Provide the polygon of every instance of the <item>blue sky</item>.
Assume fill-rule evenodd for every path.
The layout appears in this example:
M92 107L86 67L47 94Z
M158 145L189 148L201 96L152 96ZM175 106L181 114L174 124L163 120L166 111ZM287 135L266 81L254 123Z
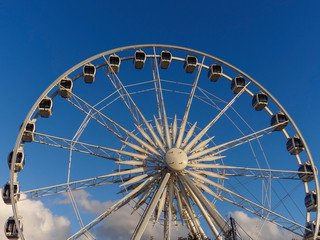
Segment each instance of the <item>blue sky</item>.
M319 1L281 1L128 1L60 1L50 2L38 1L18 2L0 1L0 64L2 84L0 99L2 112L1 116L2 135L0 147L1 158L0 165L0 183L4 184L10 178L6 161L7 155L13 148L19 127L32 105L49 84L64 72L81 61L100 52L123 46L146 43L160 43L188 47L211 54L232 64L250 75L271 92L289 113L298 126L307 142L317 166L320 167L318 145L320 133L319 123L320 117L318 101L319 92L320 64L319 59L320 47L319 43L320 31Z

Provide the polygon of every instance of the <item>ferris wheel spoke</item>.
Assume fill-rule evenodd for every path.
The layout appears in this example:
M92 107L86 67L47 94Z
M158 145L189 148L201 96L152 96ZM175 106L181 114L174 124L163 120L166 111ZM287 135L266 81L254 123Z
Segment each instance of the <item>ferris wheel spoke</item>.
M161 196L157 206L156 216L155 218L155 222L158 222L163 209L164 209L165 202L167 193L167 185L164 189L164 190Z
M147 141L149 144L156 148L158 147L162 150L163 154L165 152L165 148L163 147L162 143L158 137L157 136L153 137L154 141L150 138L148 134L139 126L136 125L136 127L141 134ZM150 124L150 130L151 128L154 133L153 127Z
M188 165L196 167L197 165L200 166L210 166L210 164L204 165L205 164L209 162L215 161L219 159L222 159L228 156L214 155L207 155L207 156L196 159L195 160L191 160L188 164ZM209 167L205 167L203 168L207 168ZM215 165L217 165L216 163Z
M154 120L156 127L158 133L161 139L162 143L165 143L166 141L164 135L163 128L162 124L161 126L160 124L156 118L154 114ZM166 146L165 147L166 149Z
M159 119L161 124L163 123L162 120L163 120L162 117L163 116L162 111L165 111L164 106L164 104L162 92L159 69L156 55L156 51L154 47L153 48L154 54L154 58L151 58L151 63L152 71L154 82L155 90L156 94L157 106Z
M205 175L209 177L217 178L222 179L228 179L224 173L216 173L210 170L208 171L204 170L200 168L201 169L197 169L193 172L199 173L197 174ZM213 167L209 167L207 168L211 168Z
M148 122L134 101L124 85L123 84L116 73L113 70L106 58L103 56L110 70L111 69L112 70L112 74L106 71L105 72L125 104L129 110L137 125L140 126L143 124L145 124L148 130L160 149L164 152L164 147L155 132L151 125Z
M65 149L97 156L105 158L111 160L118 161L120 157L115 155L122 154L127 156L132 159L141 160L145 160L149 157L144 154L129 152L123 150L119 150L90 144L80 142L62 138L35 132L34 133L34 140L33 142L42 144L54 147Z
M154 186L153 185L158 183L160 179L160 174L158 171L157 173L153 173L147 174L151 177L147 177L149 178L143 180L143 181L134 183L124 188L116 194L126 193L131 191L135 189L140 186L141 183L144 183L144 181L149 181L148 183L149 184L142 187L134 196L135 198L142 194L149 189L150 186ZM136 177L135 176L131 177L129 177L121 180L121 182L131 181L129 180ZM151 181L148 180L152 179Z
M151 65L152 65L152 69L156 94L157 104L158 111L161 129L160 132L158 129L159 134L161 134L162 130L162 126L164 125L165 131L165 141L166 139L168 149L172 149L170 148L172 147L170 134L168 121L166 113L165 103L164 102L163 93L159 71L158 65L156 57L156 53L155 48L153 48L154 52L154 58Z
M135 144L131 143L130 142L121 140L121 142L128 146L134 150L142 154L149 154L149 152L139 146Z
M189 219L191 220L191 222L195 228L196 229L195 236L198 240L207 239L207 237L202 227L201 226L200 219L199 221L198 217L193 208L189 207L187 209L187 215L189 215ZM190 216L191 216L193 217L190 218Z
M210 217L208 213L204 208L199 199L196 195L192 190L190 187L188 187L189 193L191 197L191 199L195 204L200 211L201 213L211 230L214 234L216 238L217 239L222 240L222 238L218 231L214 225L214 223L210 220L215 218ZM216 219L219 216L215 216ZM216 222L215 224L217 225Z
M197 143L212 126L232 105L241 95L245 90L246 88L250 83L251 82L247 83L245 87L243 87L241 91L238 93L236 95L219 113L201 132L184 148L184 150L187 154L191 150L193 146L197 144Z
M121 140L125 140L126 138L125 133L126 135L129 131L124 128L106 116L94 107L89 104L82 99L78 96L71 92L71 96L68 98L66 98L67 101L80 110L89 116L100 124L104 127L105 127L116 136Z
M194 233L195 237L198 239L202 239L203 235L201 234L204 233L201 227L198 219L196 214L193 209L189 201L189 198L186 192L185 186L183 185L182 180L178 179L177 182L179 186L180 192L180 196L185 216L186 214L185 220L186 218L185 222L188 222L187 226L191 228L189 230Z
M197 124L197 122L195 122L188 132L186 136L182 142L180 146L180 148L182 148L186 145L193 134L196 126Z
M307 174L305 175L311 174L310 172L296 171L283 170L271 169L249 168L244 167L224 166L218 165L214 167L214 168L222 170L221 174L223 174L223 176L230 177L239 177L237 176L246 177L265 178L280 179L301 180L299 177L299 174Z
M185 173L189 175L195 179L197 181L203 182L203 183L211 185L219 189L232 194L236 194L230 190L222 185L215 182L193 171L191 171L185 170Z
M193 179L194 183L197 187L205 192L206 192L211 195L220 200L221 200L220 196L218 195L212 190L207 186L199 181L195 179Z
M182 203L178 188L176 184L174 184L174 195L176 199L177 203L177 207L180 218L181 223L183 224L184 217L183 216L183 210Z
M130 177L124 180L121 181L125 182L118 186L121 187L131 184L134 184L140 181L141 180L147 178L145 177L150 177L151 174L143 174L141 175Z
M178 214L177 207L174 201L172 203L172 212L174 224L177 229L178 227Z
M197 145L192 149L191 149L190 153L198 152L201 151L207 147L209 142L215 137L211 137L203 141Z
M130 112L133 118L138 125L142 125L141 117L142 114L133 100L125 87L121 81L118 76L110 65L107 59L106 59L104 55L103 57L108 67L109 71L111 70L110 74L104 67L103 69L106 75L107 76L117 92Z
M197 231L195 223L193 222L188 212L189 211L184 211L184 216L186 224L186 226L190 235L194 238L201 240L201 237L199 231Z
M34 132L34 140L33 142L46 145L53 147L65 149L96 156L104 158L111 160L116 161L119 159L114 156L114 152L107 148L90 144L74 141L67 139L62 138L44 134L36 132Z
M160 168L158 167L138 167L140 168L135 168L127 170L121 171L107 175L110 176L116 176L132 174L141 173L150 171L157 170Z
M250 134L231 141L206 149L205 150L193 153L188 157L189 160L196 159L196 160L201 162L202 158L199 158L206 154L210 154L211 155L206 155L203 159L205 159L212 156L219 154L225 151L240 145L250 142L259 138L267 135L273 132L274 132L274 126L272 126L255 132Z
M175 148L179 148L181 144L185 130L186 125L188 118L191 106L195 92L195 90L196 90L199 78L202 68L205 59L204 55L201 63L198 67L197 73L192 87L191 93L190 93L187 105L181 125L179 131L177 139L174 145Z
M223 200L232 204L240 207L258 216L259 217L264 219L280 227L288 230L294 233L303 237L304 236L300 234L306 229L306 227L279 214L265 207L251 201L240 195L230 191L227 192L230 194L230 198L226 197L227 194L223 194L220 196Z
M131 240L136 240L140 239L143 233L152 214L155 208L156 204L157 204L164 189L170 177L170 173L166 173L166 175L162 178L161 183L156 190L153 195L140 220L131 238Z
M205 208L208 213L214 221L217 226L223 233L226 236L229 231L227 222L223 219L224 220L221 219L219 214L217 214L217 210L211 206L208 202L208 201L201 191L194 184L188 176L184 175L180 176L185 184L195 196L198 201L196 201L199 205L199 206ZM218 234L215 236L219 236L219 234L216 230L215 234Z
M30 199L38 198L47 196L61 193L65 193L69 191L72 191L86 188L99 186L117 183L122 180L113 179L112 177L111 177L107 175L102 175L104 176L100 176L92 178L81 180L50 186L36 189L19 192L20 196L19 201Z
M167 206L168 217L167 222L168 220L168 232L167 237L166 239L170 240L171 236L172 221L173 209L173 196L174 192L173 185L173 179L169 180L169 186L168 193L169 191L168 202L168 208Z
M172 142L174 143L176 141L177 135L177 118L175 114L174 119L174 120L172 128Z
M118 210L126 204L128 203L136 197L141 194L141 192L145 190L148 186L148 184L155 182L153 181L157 181L158 175L154 175L143 182L129 193L121 199L118 201L107 210L88 224L82 228L77 232L68 238L68 240L74 239L78 239L80 237L95 226L102 221L108 216Z
M147 189L142 193L139 199L136 203L131 213L132 214L142 206L148 199L154 191L156 186L155 184L151 184L153 185L149 185Z
M165 136L167 143L167 148L170 149L171 149L172 146L171 141L169 126L167 116L165 111L163 112L164 116L163 118L164 120Z
M87 114L90 115L91 118L95 120L103 126L105 127L115 135L122 141L126 141L126 140L128 136L132 138L148 150L158 156L162 156L161 155L155 148L139 138L135 135L123 127L100 112L80 98L72 93L72 96L67 99L69 102Z

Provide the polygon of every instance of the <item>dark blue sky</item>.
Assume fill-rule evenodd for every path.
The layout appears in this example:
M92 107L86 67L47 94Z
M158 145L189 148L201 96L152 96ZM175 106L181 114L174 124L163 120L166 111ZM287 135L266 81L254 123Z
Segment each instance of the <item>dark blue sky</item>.
M160 43L183 46L209 53L230 63L247 73L254 78L272 93L290 114L299 127L309 146L317 166L320 166L319 157L320 115L319 111L320 65L319 57L320 53L320 2L316 0L310 1L284 0L270 1L144 1L0 1L0 64L2 93L0 97L2 134L0 148L1 157L0 166L0 183L5 183L9 177L6 159L14 144L21 123L33 104L50 83L67 70L79 62L95 54L118 47L144 43Z
M40 1L16 2L0 1L0 27L2 33L0 39L2 92L0 101L2 108L2 125L6 125L1 142L1 151L4 159L7 153L12 147L20 124L36 99L48 85L62 73L77 63L100 52L117 47L142 43L163 43L188 47L212 54L236 66L256 79L274 95L293 117L305 136L316 159L320 156L317 152L317 137L320 133L319 127L318 96L320 69L319 57L320 17L318 10L320 6L319 1L310 1L306 3L299 1L160 1L92 1L56 1L52 3Z

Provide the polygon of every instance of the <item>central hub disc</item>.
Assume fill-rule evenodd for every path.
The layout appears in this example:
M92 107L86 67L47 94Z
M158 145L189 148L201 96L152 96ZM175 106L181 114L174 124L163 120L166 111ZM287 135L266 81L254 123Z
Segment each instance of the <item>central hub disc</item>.
M172 170L176 171L180 171L184 169L187 166L188 162L188 158L186 153L181 149L176 148L172 148L166 152L165 156L165 160L168 167Z

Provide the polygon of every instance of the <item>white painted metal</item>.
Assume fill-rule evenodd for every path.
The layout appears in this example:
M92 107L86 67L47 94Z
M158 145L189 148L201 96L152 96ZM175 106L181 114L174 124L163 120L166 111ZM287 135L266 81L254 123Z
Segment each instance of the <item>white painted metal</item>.
M170 173L167 173L162 180L160 185L155 192L146 209L131 238L133 240L137 239L138 240L140 239L144 231L157 203L160 198L161 194L170 178Z
M105 218L135 198L139 198L135 209L141 206L145 202L147 206L131 239L140 239L156 205L157 209L155 221L159 221L164 209L164 230L166 239L170 239L172 217L176 222L178 209L180 218L186 223L189 233L200 240L206 237L194 208L197 207L204 217L216 237L220 238L214 224L226 235L229 229L221 215L209 201L201 190L221 200L240 207L283 228L294 232L298 229L305 230L305 226L272 211L265 206L258 204L231 190L233 186L227 187L219 180L238 176L271 179L280 179L299 180L297 171L240 167L214 164L216 160L222 161L223 156L217 155L223 152L262 137L271 133L275 126L270 127L218 145L213 147L211 143L213 136L208 136L205 141L200 142L216 121L229 110L244 91L250 96L254 95L247 87L251 83L267 94L269 98L288 118L290 124L303 143L315 177L312 181L315 187L315 193L319 196L319 185L315 167L307 145L299 130L289 115L276 99L256 81L242 71L227 63L210 55L190 49L167 45L150 45L146 44L116 49L99 54L80 63L66 72L50 85L46 91L40 96L28 114L22 126L17 139L11 164L12 169L16 161L16 154L21 144L21 138L28 121L36 121L39 114L35 111L40 101L45 97L66 77L74 71L99 58L104 58L105 62L94 67L98 69L110 65L105 56L128 50L153 48L153 54L146 56L152 60L152 70L157 102L158 119L154 116L155 130L152 125L144 116L132 98L130 93L115 73L106 73L115 88L119 98L125 103L137 125L135 129L139 134L133 133L108 117L95 107L90 105L72 92L68 93L67 101L107 129L123 143L128 146L130 150L108 148L80 142L76 139L71 140L34 132L34 142L94 155L117 162L121 165L129 165L134 167L129 170L125 170L99 177L62 184L23 192L31 198L35 196L39 197L89 187L119 182L110 177L123 176L120 186L127 186L129 193L104 213L82 228L68 239L76 239L87 234L89 230ZM211 102L210 98L205 99L195 94L196 90L205 93L197 84L202 68L209 69L204 63L205 59L213 60L239 73L247 79L248 83L219 113L203 130L196 129L196 123L189 129L184 139L188 117L193 98ZM191 91L183 118L179 126L179 121L175 114L170 134L169 123L164 102L163 92L168 90L162 88L157 60L160 56L155 53L162 48L191 53L202 57L202 63L197 65L198 69ZM175 167L167 168L166 161L166 154L172 147L184 149L185 156L183 161L189 163L181 168ZM14 183L17 179L18 174L11 170L10 181L11 203L16 223L19 215L17 205L14 199ZM319 207L320 197L317 197L317 212L315 222L314 240L317 238L319 227ZM184 57L172 56L173 61L185 61ZM119 160L114 154L126 156L129 160ZM22 230L18 226L18 230L21 240L25 239ZM264 108L271 117L273 114L271 108ZM126 56L121 61L132 60L133 56ZM309 192L309 184L304 182L305 191ZM310 212L306 211L306 220L310 221ZM285 130L281 130L287 139L290 135ZM232 77L222 74L221 76L231 81ZM179 157L174 157L173 161L179 165ZM299 164L303 163L297 154L296 159ZM52 100L59 92L54 92L51 96ZM73 81L83 75L79 74L71 80ZM209 186L219 190L219 195ZM165 173L165 177L160 180L159 176ZM193 201L195 205L190 204L189 200ZM131 173L131 177L123 178ZM147 199L152 195L151 200ZM192 181L189 176L193 177Z
M187 121L190 109L198 82L199 78L202 68L205 58L206 57L203 57L201 65L198 68L198 69L193 85L189 98L185 112L181 125L179 131L177 140L174 145L175 148L179 148L181 144L182 140L184 134Z
M236 100L236 99L240 97L240 96L244 91L246 88L250 83L250 81L232 100L226 105L224 109L222 109L218 115L200 132L184 149L186 153L187 152L188 153L193 147L204 135L212 126L230 107Z

